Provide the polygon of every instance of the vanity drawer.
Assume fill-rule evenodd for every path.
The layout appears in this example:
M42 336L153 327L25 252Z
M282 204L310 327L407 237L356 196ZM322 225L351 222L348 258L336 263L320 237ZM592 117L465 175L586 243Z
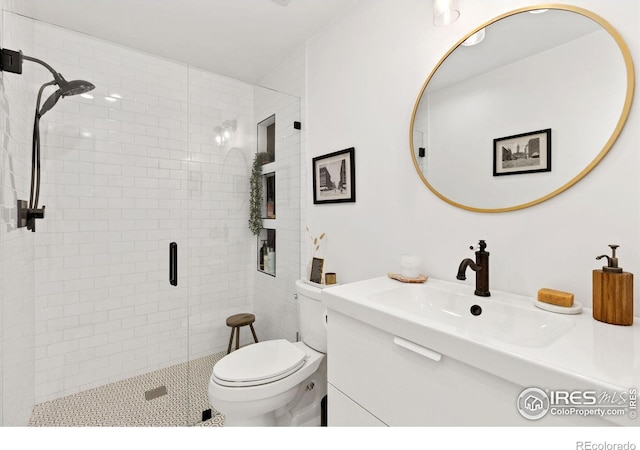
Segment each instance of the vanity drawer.
M330 309L328 323L328 380L336 388L388 425L418 426L529 425L533 423L520 416L516 409L516 400L521 391L521 387L428 349L336 312Z
M527 420L517 411L517 400L524 387L407 340L330 309L328 319L328 382L354 403L388 426L610 426L611 422L597 416L583 417L568 415L547 415L539 420ZM334 412L333 425L350 424L348 410L343 415Z

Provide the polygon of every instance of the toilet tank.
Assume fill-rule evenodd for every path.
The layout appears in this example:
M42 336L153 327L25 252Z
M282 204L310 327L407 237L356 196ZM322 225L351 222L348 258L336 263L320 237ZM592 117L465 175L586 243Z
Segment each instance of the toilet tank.
M296 280L297 300L297 306L300 336L302 341L310 347L319 352L326 353L327 349L327 336L325 318L325 308L321 300L321 295L322 289L309 285L300 280Z

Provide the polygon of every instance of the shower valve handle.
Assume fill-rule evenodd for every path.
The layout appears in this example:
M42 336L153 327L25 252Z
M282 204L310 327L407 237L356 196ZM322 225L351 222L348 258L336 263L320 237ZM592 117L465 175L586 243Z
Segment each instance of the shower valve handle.
M43 219L45 215L45 205L41 208L31 208L27 210L27 229L35 233L36 227L36 219Z
M29 208L27 200L17 200L17 228L27 227L28 230L35 232L36 219L43 219L45 215L45 205L41 208Z

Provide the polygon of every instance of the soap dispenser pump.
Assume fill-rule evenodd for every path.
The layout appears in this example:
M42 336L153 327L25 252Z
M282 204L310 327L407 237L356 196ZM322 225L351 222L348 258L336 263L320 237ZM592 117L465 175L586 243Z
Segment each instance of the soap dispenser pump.
M618 266L618 259L616 256L616 249L620 246L612 244L608 246L612 249L612 256L602 255L596 257L596 260L607 258L607 265L603 266L601 270L593 270L593 316L596 320L607 323L617 325L633 325L633 273L624 272L622 268Z

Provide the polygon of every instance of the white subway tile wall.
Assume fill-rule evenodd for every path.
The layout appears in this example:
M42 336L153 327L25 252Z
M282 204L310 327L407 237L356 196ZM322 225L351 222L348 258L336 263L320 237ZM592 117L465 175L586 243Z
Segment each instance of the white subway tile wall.
M28 73L21 75L4 72L0 74L0 124L2 144L0 148L0 327L0 424L7 426L25 425L29 419L34 401L34 357L35 335L34 308L34 235L25 229L16 229L16 200L28 199L31 163L30 157L31 153L30 140L32 133L33 113L35 98L31 84L33 77ZM17 42L33 38L33 27L22 27L8 20L3 10L0 22L0 47L14 49ZM6 2L2 1L0 5L4 8ZM32 50L28 46L25 51Z
M297 251L300 255L298 263L299 267L296 274L297 279L307 277L307 263L310 257L307 244L309 237L305 227L309 225L307 219L307 200L310 187L307 180L307 166L311 164L306 157L306 118L305 114L306 108L305 98L306 78L306 44L293 51L289 57L259 82L260 85L301 98L300 113L301 128L299 132L300 139L299 178L298 184L300 191L299 202L298 229L299 239ZM297 328L297 319L294 315L286 318L288 330ZM287 299L292 298L287 295Z
M278 253L276 266L280 281L256 272L255 295L257 317L264 316L267 320L263 335L268 339L283 337L293 341L298 330L297 310L294 298L296 280L304 276L301 266L300 230L304 230L306 197L305 196L305 120L304 111L306 56L306 46L302 46L292 52L290 56L259 82L260 85L292 96L290 102L283 99L283 112L277 116L282 118L282 129L278 125L277 137L287 143L283 151L282 157L277 156L286 168L281 175L282 183L278 179L276 184L278 228L277 241ZM301 122L301 129L295 131L289 128L293 119ZM261 108L258 95L256 97L256 117ZM279 204L286 201L287 209ZM298 141L298 149L291 141ZM300 99L298 105L292 98ZM299 108L296 113L294 105ZM280 132L285 135L281 139Z
M288 96L266 89L257 89L255 99L255 115L259 122L275 114L275 161L269 165L275 171L276 185L276 219L265 221L265 227L273 227L276 231L276 277L257 271L257 256L252 260L255 277L255 294L256 326L260 340L284 338L295 342L297 327L297 313L295 299L295 280L299 278L300 243L299 238L301 189L300 184L300 172L301 156L300 152L301 132L294 128L294 122L301 120L300 98ZM254 253L258 248L258 242L254 239Z
M19 250L24 266L12 261L5 249L8 234L2 234L1 261L12 270L2 272L3 309L10 286L6 273L18 282L31 278L32 293L19 293L35 304L35 404L227 349L230 329L224 324L227 315L254 310L255 239L248 230L248 176L255 149L256 117L254 100L262 88L135 51L5 12L5 22L13 28L31 31L10 44L46 61L69 79L86 79L97 86L89 95L64 98L41 119L43 165L41 203L46 205L46 219L37 222L38 233L14 232L21 240ZM277 305L258 308L256 328L262 341L268 335L290 338L295 327L293 284L298 275L299 137L283 136L282 164L288 164L280 185L288 190L283 198L278 185L278 214L282 211L282 231L278 237L278 278L272 280L282 287L274 295L286 297L286 309ZM11 154L11 139L22 139L19 162L14 163L14 172L22 178L18 191L25 197L29 172L30 117L39 85L49 79L44 69L32 64L25 71L34 73L27 100L10 97L2 115L24 122L19 138L10 138L2 149L3 161ZM168 280L169 242L179 243L179 287L170 286ZM215 128L226 121L236 121L237 128L222 146L215 142ZM3 201L13 195L5 163L2 171ZM289 123L294 116L299 120L299 98L296 111L282 110ZM286 222L287 201L292 211ZM22 251L29 247L35 259Z

